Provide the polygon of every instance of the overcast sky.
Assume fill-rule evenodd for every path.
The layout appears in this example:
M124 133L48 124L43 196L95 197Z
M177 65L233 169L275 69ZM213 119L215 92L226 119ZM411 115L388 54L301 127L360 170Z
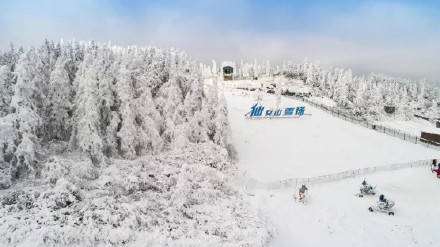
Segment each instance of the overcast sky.
M85 40L110 41L114 44L125 45L153 45L163 47L174 47L185 51L200 61L252 59L269 60L276 64L286 60L302 61L307 57L309 61L318 61L322 64L352 68L359 73L377 72L397 76L417 78L440 81L440 0L412 1L395 0L379 1L360 0L322 1L311 1L227 0L164 1L116 0L65 0L61 1L39 0L0 0L0 49L6 49L11 42L22 46L39 45L46 38L54 40Z

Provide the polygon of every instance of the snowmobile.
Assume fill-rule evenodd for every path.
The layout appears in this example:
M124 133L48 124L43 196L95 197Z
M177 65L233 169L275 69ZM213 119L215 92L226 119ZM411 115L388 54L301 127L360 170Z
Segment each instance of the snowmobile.
M391 209L393 208L395 204L394 201L388 200L385 202L380 201L374 206L372 206L367 209L371 212L372 212L376 211L384 213L386 213L393 216L394 215L394 211Z
M360 189L360 193L356 194L356 196L361 197L363 197L367 195L375 195L376 193L376 189L375 191L376 186L374 186L374 187L367 184L368 185L361 185Z

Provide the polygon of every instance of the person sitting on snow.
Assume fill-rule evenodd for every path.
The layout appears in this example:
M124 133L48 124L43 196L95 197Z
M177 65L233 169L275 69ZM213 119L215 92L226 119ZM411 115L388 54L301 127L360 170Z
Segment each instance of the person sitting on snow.
M364 179L362 183L363 186L366 186L367 184L366 180Z
M299 199L302 200L305 198L305 194L308 189L304 184L303 184L299 190Z
M379 202L377 203L377 207L382 210L389 210L395 205L394 201L385 198L385 197L382 193L379 197Z
M385 204L389 203L388 202L388 201L382 193L379 197L379 202Z
M364 179L362 183L361 191L365 193L367 193L371 191L372 189L373 191L373 187L367 183L366 179Z

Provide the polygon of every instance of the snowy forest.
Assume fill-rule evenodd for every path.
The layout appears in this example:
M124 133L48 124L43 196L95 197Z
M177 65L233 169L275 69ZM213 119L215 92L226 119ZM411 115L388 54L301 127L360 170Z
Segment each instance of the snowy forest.
M279 66L272 66L270 61L260 62L255 59L253 62L246 61L241 58L240 63L231 62L234 66L235 71L234 74L234 80L251 80L266 77L271 77L275 74L280 73L284 67L280 68ZM212 65L205 64L201 64L202 73L204 77L211 77L220 73L221 67L221 63L219 66L215 60L212 60Z
M220 69L214 61L212 66L200 64L181 51L154 47L116 46L106 43L84 42L54 42L46 40L41 46L26 49L13 47L0 53L0 220L0 245L32 245L37 246L68 245L81 246L139 244L150 246L161 245L213 245L264 246L273 236L275 231L262 215L244 199L243 192L234 188L232 180L237 173L236 152L232 144L228 110L224 96L216 84ZM400 119L411 119L417 114L434 120L439 118L439 91L422 83L380 75L356 76L351 70L325 67L312 63L295 64L289 63L274 67L269 63L243 62L234 64L236 79L266 81L288 88L299 83L311 90L313 97L329 98L336 103L338 108L357 117L369 120ZM384 106L395 107L396 112L391 115L384 111ZM204 83L204 78L211 78L214 83Z
M330 68L325 68L313 63L306 63L302 64L290 65L283 71L283 75L289 78L298 79L302 81L313 89L313 95L327 97L331 99L337 103L339 108L347 111L355 116L371 120L383 120L389 117L396 119L406 120L413 119L416 114L435 120L440 118L440 95L438 89L425 86L425 82L415 82L408 79L395 78L383 75L375 74L371 74L367 76L354 76L350 69ZM396 113L391 116L384 111L384 106L395 107Z
M207 243L215 244L232 242L252 246L263 245L270 237L271 233L260 218L243 201L240 194L228 185L228 174L233 173L234 150L230 143L226 103L215 86L207 87L203 84L201 67L183 52L152 47L122 47L92 42L58 42L46 41L40 47L25 49L11 49L0 54L0 219L1 243L8 245L31 243L35 246L62 245L118 245L138 242L148 245Z

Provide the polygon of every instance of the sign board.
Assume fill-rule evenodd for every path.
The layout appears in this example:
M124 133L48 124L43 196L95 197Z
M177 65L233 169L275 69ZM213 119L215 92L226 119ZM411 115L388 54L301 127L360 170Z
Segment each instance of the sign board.
M267 108L260 104L256 103L251 108L250 112L246 113L245 116L249 118L256 118L254 119L261 118L293 118L300 117L304 115L311 115L309 114L305 114L305 106L290 107L280 108Z

